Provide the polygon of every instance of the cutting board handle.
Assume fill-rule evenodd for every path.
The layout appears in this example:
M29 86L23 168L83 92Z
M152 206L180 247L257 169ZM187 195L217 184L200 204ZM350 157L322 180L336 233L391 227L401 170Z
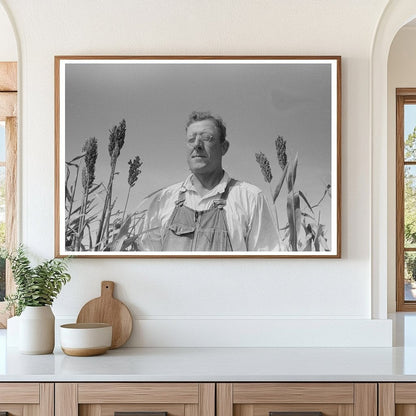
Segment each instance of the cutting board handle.
M114 282L110 281L102 281L101 284L101 297L112 298L113 296L114 286L115 286Z

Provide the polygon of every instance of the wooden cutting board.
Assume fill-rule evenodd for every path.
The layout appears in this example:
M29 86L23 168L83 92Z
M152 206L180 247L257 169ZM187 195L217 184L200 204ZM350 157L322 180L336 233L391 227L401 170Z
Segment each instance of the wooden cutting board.
M111 281L103 281L101 284L101 296L90 301L85 304L80 311L77 318L77 323L107 323L112 325L112 340L111 349L117 348L121 346L127 341L131 334L132 330L132 317L127 307L120 301L113 297L113 293L115 284Z

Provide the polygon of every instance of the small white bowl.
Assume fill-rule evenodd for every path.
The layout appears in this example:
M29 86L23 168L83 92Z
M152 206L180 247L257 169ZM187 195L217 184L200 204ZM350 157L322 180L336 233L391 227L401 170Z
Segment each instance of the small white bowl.
M105 353L111 346L112 336L112 325L105 323L72 323L70 324L65 324L60 326L60 336L61 348L65 354L73 356L91 356Z

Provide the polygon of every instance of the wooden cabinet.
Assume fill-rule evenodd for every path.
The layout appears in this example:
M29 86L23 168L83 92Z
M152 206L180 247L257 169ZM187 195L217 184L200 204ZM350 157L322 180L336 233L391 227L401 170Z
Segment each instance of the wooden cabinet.
M185 383L142 383L130 382L111 383L107 382L97 383L0 383L0 415L17 416L112 416L119 415L162 416L279 416L283 415L294 416L416 416L416 383L343 383L339 382L317 383Z
M54 416L54 385L51 383L0 383L0 415L17 416Z
M416 416L416 382L411 383L379 383L379 416Z
M278 416L278 411L282 414L296 416L300 415L345 416L377 416L377 383L218 383L217 388L217 416Z
M125 412L132 416L136 412L149 412L153 414L166 412L167 416L215 416L215 383L123 383L56 383L55 388L55 416L113 416L117 413Z

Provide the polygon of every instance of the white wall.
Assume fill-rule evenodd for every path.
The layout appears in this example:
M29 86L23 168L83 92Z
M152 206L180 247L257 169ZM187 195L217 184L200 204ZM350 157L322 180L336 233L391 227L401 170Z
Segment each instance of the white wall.
M21 42L21 142L21 240L35 255L53 257L54 235L54 55L181 55L192 54L233 55L341 55L343 59L342 164L342 259L291 260L287 259L165 259L73 259L71 265L72 279L54 305L55 314L62 320L72 320L86 301L99 295L100 280L114 280L117 286L116 295L126 303L137 320L136 331L130 345L385 345L391 344L390 324L386 319L386 298L378 299L377 320L372 320L371 236L370 59L375 29L388 0L326 0L289 2L284 0L201 0L112 1L0 0L11 11Z
M395 202L396 184L395 179L396 157L396 88L416 87L416 25L403 28L398 32L393 41L390 50L388 64L388 161L387 168L389 203L388 210L389 214L388 245L389 254L388 275L389 290L388 303L389 312L394 312L396 307L395 298L396 293L395 280L396 267L395 256L396 245L395 244L395 234L396 230L395 223Z
M18 61L18 54L16 40L11 22L4 8L0 6L0 61Z

